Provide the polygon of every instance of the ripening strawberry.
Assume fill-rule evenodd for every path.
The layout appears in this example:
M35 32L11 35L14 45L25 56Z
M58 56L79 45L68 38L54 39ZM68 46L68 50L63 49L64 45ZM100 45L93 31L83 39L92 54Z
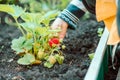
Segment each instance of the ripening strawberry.
M53 57L52 54L48 59L48 60L50 63L51 64L55 64L56 60L54 55Z
M53 47L59 44L60 44L60 42L58 38L51 38L49 41L50 48L51 47Z
M41 50L40 49L37 55L38 59L42 59L44 56L45 55L43 51Z

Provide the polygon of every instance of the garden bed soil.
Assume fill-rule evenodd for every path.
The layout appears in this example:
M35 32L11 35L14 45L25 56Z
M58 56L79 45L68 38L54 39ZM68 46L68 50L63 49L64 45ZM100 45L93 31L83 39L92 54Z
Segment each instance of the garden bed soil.
M68 29L67 34L64 40L64 44L66 45L66 48L63 52L65 56L65 59L63 64L61 65L56 64L53 68L50 69L43 67L43 64L38 65L26 66L19 65L17 62L18 57L17 57L15 53L11 48L11 42L13 38L18 38L21 34L19 30L16 27L10 26L6 24L0 24L0 80L38 80L83 80L91 61L88 56L88 54L95 52L97 46L99 41L100 37L98 37L97 31L99 27L103 27L104 26L102 23L98 23L95 19L94 17L89 19L79 21L78 28L74 30Z

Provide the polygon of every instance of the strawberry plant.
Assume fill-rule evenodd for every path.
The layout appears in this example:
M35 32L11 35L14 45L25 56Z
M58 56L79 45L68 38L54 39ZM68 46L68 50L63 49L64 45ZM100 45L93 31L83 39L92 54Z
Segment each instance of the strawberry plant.
M49 24L49 22L57 16L59 12L54 10L55 11L50 11L46 13L29 13L25 11L26 10L18 6L12 5L2 5L1 3L0 7L0 11L6 12L7 13L11 15L15 20L18 27L23 35L21 36L17 39L13 39L12 42L11 48L15 51L16 54L20 56L20 57L17 62L22 65L42 64L46 67L50 68L56 63L62 64L64 60L64 57L60 46L61 42L58 38L58 33L60 30L59 28L55 30L51 30ZM23 22L19 22L18 19L19 18L20 18L24 21ZM64 47L65 49L65 46Z

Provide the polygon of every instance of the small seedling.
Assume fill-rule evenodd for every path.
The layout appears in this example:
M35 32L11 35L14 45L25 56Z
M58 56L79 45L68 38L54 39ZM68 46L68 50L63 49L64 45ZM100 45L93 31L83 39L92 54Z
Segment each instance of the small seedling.
M98 28L98 31L97 32L99 37L101 37L103 33L104 28L103 30L103 28Z
M94 57L94 54L96 53L92 53L88 54L88 55L91 61Z

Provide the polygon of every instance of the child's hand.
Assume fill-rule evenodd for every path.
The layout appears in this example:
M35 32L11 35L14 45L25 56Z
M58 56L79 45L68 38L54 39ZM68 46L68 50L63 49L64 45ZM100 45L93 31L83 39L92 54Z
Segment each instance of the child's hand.
M61 32L59 32L59 39L61 39L61 40L65 38L63 37L65 37L68 25L66 22L59 18L57 18L53 23L51 27L51 29L56 29L60 27L61 28Z

